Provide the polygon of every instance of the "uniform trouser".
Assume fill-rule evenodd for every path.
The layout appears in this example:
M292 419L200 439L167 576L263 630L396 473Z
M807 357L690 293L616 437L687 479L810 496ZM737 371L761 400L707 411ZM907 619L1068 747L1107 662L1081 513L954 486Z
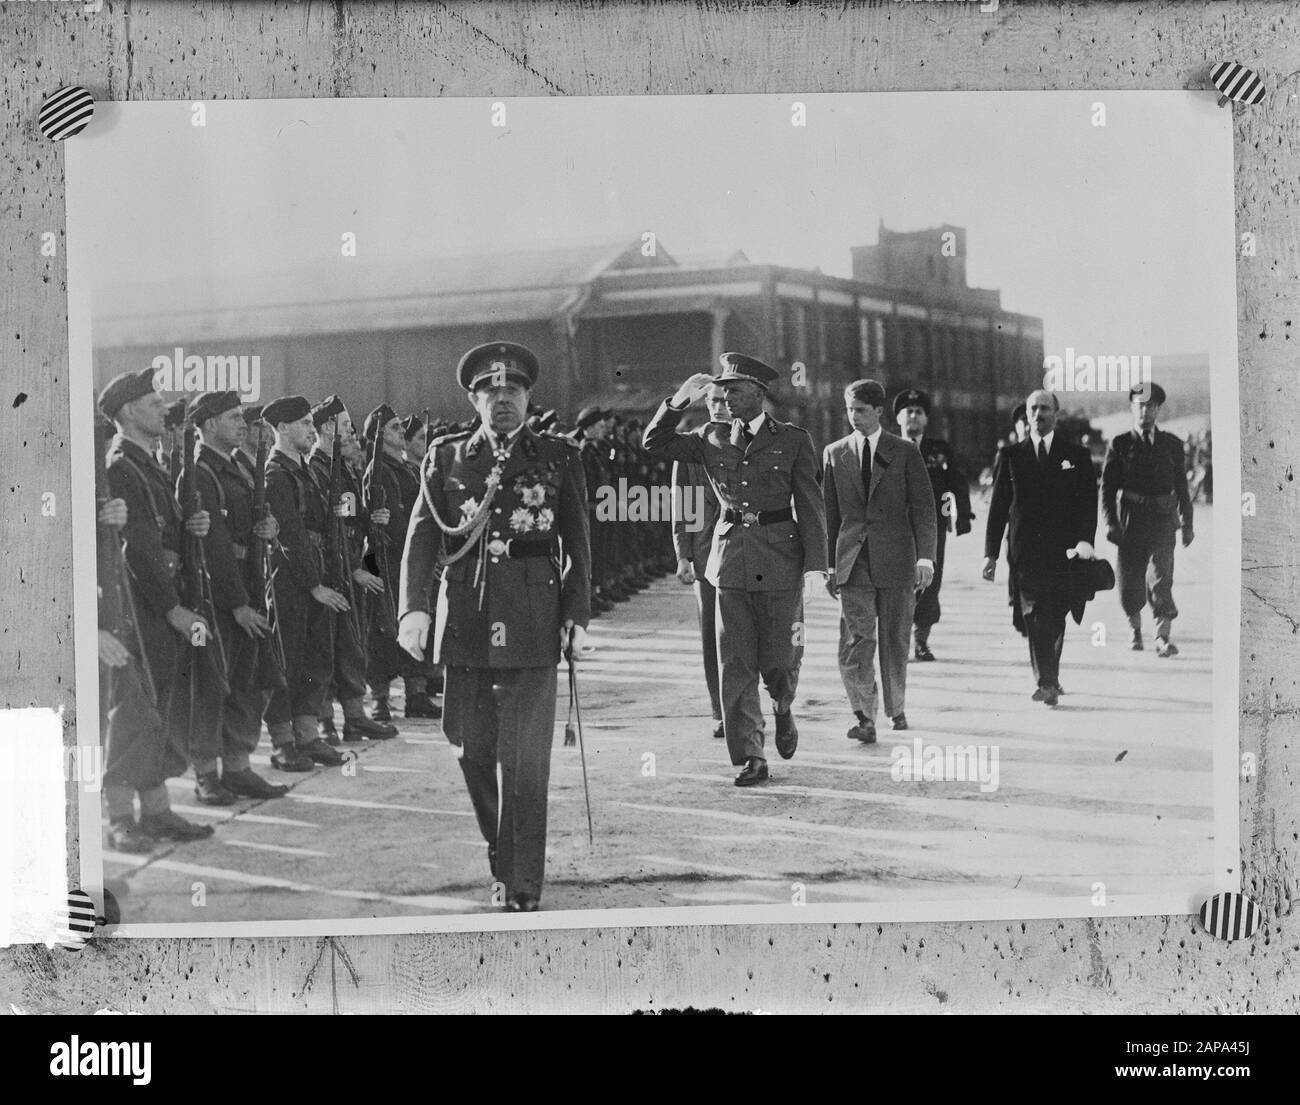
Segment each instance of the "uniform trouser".
M923 641L927 638L930 628L939 621L941 616L940 599L940 589L943 577L946 536L946 519L940 515L933 578L930 586L925 589L916 600L913 620L917 630L918 639Z
M739 766L751 758L764 759L764 722L758 688L760 677L779 714L787 711L795 698L803 652L803 597L801 588L769 591L748 591L741 588L717 587L716 592L716 625L720 671L720 693L725 737L732 764Z
M877 587L872 585L864 558L861 554L839 594L841 611L838 665L851 709L874 721L878 709L874 671L877 651L879 655L880 680L885 714L892 718L904 712L910 627L913 619L916 593L913 586Z
M461 748L460 764L482 836L496 851L496 876L510 894L522 893L540 897L544 877L550 756L554 733L557 680L556 666L509 669L468 668L446 665L442 727L450 743Z
M711 705L712 718L719 722L723 717L720 697L718 652L716 626L716 588L702 577L697 577L695 585L706 684Z
M1029 648L1031 663L1038 687L1043 688L1058 686L1060 664L1068 605L1067 589L1069 579L1062 577L1058 586L1038 585L1027 590L1022 579L1018 587L1019 600Z
M332 615L326 607L289 580L283 580L283 574L276 577L276 600L287 670L287 686L272 692L264 714L268 726L287 726L295 717L321 717L333 666L333 645L330 621Z
M1134 517L1125 531L1118 548L1118 567L1120 598L1124 613L1132 620L1139 616L1144 606L1150 604L1156 623L1156 636L1168 638L1171 620L1179 614L1172 596L1176 530L1163 524L1140 521Z
M254 670L257 642L239 627L230 611L218 610L217 623L226 661L229 692L216 711L217 724L211 733L206 726L203 731L204 741L191 746L191 758L197 775L216 771L218 755L221 759L223 771L241 771L249 768L249 754L255 750L260 736L263 710L266 704L266 694L260 687Z
M332 713L332 700L336 697L343 702L361 698L365 695L367 662L360 609L354 618L353 612L332 614L334 639L332 672L327 691L322 703L322 717Z

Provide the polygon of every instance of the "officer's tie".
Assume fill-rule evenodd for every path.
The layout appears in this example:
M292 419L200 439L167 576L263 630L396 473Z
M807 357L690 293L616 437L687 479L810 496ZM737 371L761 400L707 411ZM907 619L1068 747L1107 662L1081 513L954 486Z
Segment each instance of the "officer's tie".
M1045 467L1047 463L1047 452L1044 440L1040 438L1038 443L1037 456L1039 463Z

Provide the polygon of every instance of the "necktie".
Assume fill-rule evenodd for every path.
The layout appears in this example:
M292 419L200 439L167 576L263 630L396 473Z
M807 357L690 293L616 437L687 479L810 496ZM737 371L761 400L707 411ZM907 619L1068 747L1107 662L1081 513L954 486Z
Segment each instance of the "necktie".
M1046 467L1047 459L1047 452L1044 440L1040 438L1038 444L1037 457L1040 464Z
M873 458L870 439L864 437L862 443L862 458L861 476L864 494L869 497L870 493L870 481Z
M1146 444L1149 447L1153 446L1154 442L1154 434L1149 431L1144 433L1143 437Z

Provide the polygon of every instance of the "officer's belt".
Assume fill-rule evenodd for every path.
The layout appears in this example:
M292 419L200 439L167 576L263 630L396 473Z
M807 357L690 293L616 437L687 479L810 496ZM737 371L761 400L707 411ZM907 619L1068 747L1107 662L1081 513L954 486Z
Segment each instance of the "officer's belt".
M496 557L505 556L516 559L550 556L552 546L550 541L531 541L494 539L488 543L486 547L489 554Z
M743 512L730 508L726 509L723 513L724 519L731 523L756 524L763 525L792 520L794 515L792 507L787 507L775 510L755 512Z
M1169 505L1175 498L1175 492L1172 491L1155 495L1150 495L1123 489L1120 494L1126 501L1143 504Z

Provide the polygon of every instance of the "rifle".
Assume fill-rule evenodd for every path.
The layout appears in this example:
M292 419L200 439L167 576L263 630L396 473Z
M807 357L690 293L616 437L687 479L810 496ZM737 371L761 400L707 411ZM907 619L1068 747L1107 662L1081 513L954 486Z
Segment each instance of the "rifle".
M254 536L252 540L250 575L250 597L255 609L265 617L271 626L269 633L258 640L254 655L254 675L260 690L274 690L287 687L287 662L284 652L274 588L274 571L270 541ZM263 521L270 515L266 501L266 464L268 449L264 435L259 433L254 476L253 522Z
M203 540L185 531L184 542L182 590L186 606L204 619L210 629L206 640L191 641L189 672L190 733L197 731L195 712L201 701L199 680L201 669L206 666L213 679L211 701L222 702L229 693L228 671L225 653L217 626L215 605L213 599ZM194 423L187 420L183 434L180 500L185 516L202 511L202 502L198 489Z
M370 538L377 572L384 584L384 591L379 606L383 632L396 640L397 617L389 554L389 541L386 529L373 522L374 511L386 508L386 496L379 468L380 442L383 432L383 426L377 426L368 446L369 453L366 471L369 478L362 484L367 496L366 508L370 523Z
M345 596L349 606L344 618L358 648L363 648L364 642L358 617L357 598L353 579L346 518L335 515L335 509L342 501L341 487L343 475L342 440L337 416L335 416L329 475L328 498L330 517L326 541L326 564L331 577L330 586Z

